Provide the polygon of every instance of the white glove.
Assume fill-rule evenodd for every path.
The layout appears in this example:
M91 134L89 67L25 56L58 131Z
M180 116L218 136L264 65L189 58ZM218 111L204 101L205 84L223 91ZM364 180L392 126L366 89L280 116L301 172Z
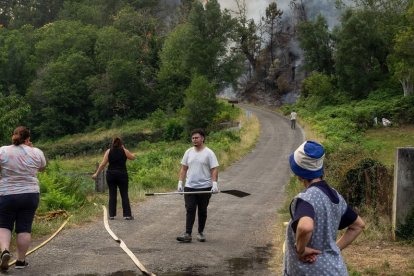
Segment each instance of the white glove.
M179 192L183 192L184 191L182 183L184 182L181 180L178 181L177 191Z
M213 193L218 193L219 192L218 188L217 184L218 185L216 181L213 181L212 185L213 184L211 191Z

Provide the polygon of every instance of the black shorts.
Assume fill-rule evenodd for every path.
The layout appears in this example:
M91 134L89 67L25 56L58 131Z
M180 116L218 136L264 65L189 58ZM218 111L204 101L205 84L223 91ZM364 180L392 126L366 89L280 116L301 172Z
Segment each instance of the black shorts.
M24 194L17 194L0 196L0 228L6 228L13 232L14 225L15 223L15 233L31 233L32 229L33 220L35 215L36 210L39 204L39 193L26 193Z

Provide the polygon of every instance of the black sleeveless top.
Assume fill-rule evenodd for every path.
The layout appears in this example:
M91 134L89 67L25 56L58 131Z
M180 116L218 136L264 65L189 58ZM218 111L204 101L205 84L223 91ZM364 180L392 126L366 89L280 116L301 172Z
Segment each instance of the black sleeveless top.
M126 165L127 157L123 148L113 148L109 150L108 160L109 162L108 171L115 172L127 172Z

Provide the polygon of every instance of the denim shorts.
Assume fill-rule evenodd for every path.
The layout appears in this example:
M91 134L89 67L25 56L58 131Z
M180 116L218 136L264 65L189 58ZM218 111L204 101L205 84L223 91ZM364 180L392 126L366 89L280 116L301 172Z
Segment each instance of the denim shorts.
M12 232L15 224L15 233L31 233L32 229L33 220L35 215L36 210L39 204L39 193L26 193L22 194L16 194L0 196L0 228L5 228L11 230Z

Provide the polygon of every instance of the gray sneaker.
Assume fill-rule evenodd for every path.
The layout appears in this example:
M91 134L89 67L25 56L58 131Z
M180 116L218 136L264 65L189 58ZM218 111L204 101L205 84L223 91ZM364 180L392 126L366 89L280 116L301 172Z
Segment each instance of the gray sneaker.
M191 242L192 240L192 239L191 235L187 233L183 233L183 234L177 237L176 239L181 242Z
M0 259L0 269L3 271L7 271L9 267L9 261L11 257L11 255L9 251L8 250L4 250L1 254Z
M198 233L197 238L198 241L201 242L205 242L206 240L205 235L202 233Z

